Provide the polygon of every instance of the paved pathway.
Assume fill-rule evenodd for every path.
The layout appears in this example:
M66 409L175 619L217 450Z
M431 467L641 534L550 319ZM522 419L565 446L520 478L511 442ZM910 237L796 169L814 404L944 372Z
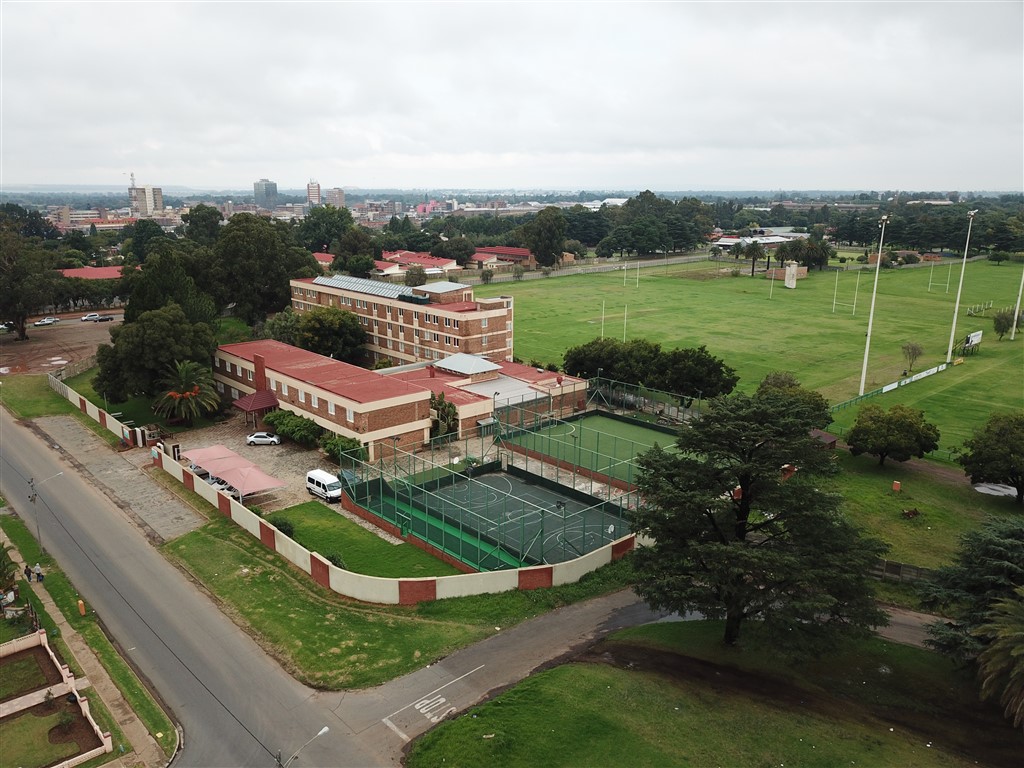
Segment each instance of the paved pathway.
M76 419L65 416L54 416L35 419L34 431L53 447L61 451L64 458L73 464L77 470L133 520L155 544L175 538L201 526L206 520L171 493L150 479L129 458L149 462L149 451L138 448L124 453L115 452Z

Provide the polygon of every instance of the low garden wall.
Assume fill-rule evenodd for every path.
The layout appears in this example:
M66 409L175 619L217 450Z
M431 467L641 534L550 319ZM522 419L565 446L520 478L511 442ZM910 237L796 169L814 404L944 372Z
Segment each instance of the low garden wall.
M0 659L25 650L41 646L45 649L51 661L61 674L62 682L48 688L53 688L59 686L64 688L65 693L74 694L82 714L101 743L99 747L77 755L65 761L55 764L54 768L71 768L86 762L100 755L112 752L113 747L111 734L102 730L92 716L87 697L81 695L78 691L75 677L66 664L61 664L49 645L46 630L39 630L34 633L17 638L0 645Z

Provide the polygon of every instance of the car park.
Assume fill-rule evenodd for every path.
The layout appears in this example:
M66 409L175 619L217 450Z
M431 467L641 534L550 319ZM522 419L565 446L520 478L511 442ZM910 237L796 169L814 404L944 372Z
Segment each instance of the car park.
M81 321L96 321L101 316L97 313L93 312L94 313L89 313L81 317Z
M48 316L38 320L33 323L34 326L47 326L56 324L60 320L54 317Z
M251 434L246 437L246 444L251 446L256 445L280 445L281 441L281 437L275 433L265 432L256 432Z

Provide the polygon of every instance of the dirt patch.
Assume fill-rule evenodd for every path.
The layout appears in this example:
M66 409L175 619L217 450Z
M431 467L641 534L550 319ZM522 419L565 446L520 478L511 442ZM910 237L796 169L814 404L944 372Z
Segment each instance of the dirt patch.
M48 736L48 741L53 744L75 743L79 754L99 747L103 744L82 713L79 705L68 701L66 697L56 699L52 704L43 703L23 711L33 716L42 717L48 717L61 710L69 712L74 718L67 727L56 726L50 729Z
M576 662L605 664L622 669L654 673L671 682L703 685L719 693L760 699L779 709L810 712L839 720L878 721L912 732L929 742L939 732L950 750L980 764L1004 768L1019 768L1024 738L1006 722L1002 723L992 708L981 704L943 707L940 713L926 713L880 705L872 707L839 696L821 695L799 689L782 680L725 666L675 653L617 641L601 641L575 658Z
M5 375L26 373L31 374L48 373L93 355L100 343L110 343L110 329L119 325L122 319L122 312L110 312L116 319L106 323L81 322L82 312L62 316L61 322L51 326L39 327L28 325L27 330L28 339L19 342L14 333L0 334L0 374Z

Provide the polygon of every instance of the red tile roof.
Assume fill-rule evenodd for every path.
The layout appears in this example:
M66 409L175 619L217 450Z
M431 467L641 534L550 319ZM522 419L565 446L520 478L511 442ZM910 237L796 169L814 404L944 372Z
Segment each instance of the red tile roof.
M434 369L434 376L431 376L429 368L424 367L391 374L387 377L397 379L430 391L435 394L444 393L446 399L456 405L462 405L481 402L490 399L481 395L454 387L450 382L466 380L467 376L454 374L437 368Z
M263 356L269 377L274 372L295 379L356 402L367 404L412 395L427 395L422 388L340 361L272 340L260 340L219 346L219 350L252 363L256 354Z
M64 277L90 279L117 279L121 277L122 266L110 266L108 267L88 267L64 269L61 271Z
M479 247L476 249L477 253L491 254L516 260L523 260L531 258L532 255L529 249L503 246L491 246L489 247Z

